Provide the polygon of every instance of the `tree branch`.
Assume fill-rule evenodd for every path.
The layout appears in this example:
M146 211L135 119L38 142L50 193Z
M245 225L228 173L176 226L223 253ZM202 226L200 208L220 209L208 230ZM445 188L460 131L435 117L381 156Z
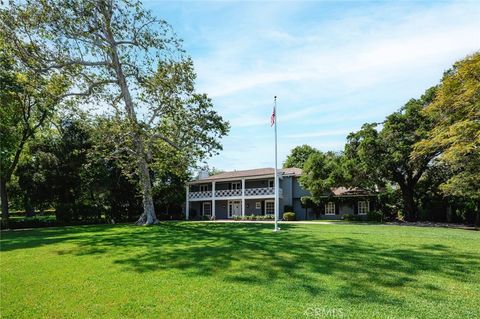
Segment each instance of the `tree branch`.
M150 138L155 139L160 139L164 141L171 146L177 150L181 150L181 148L176 144L172 141L162 134L158 133L156 133Z
M95 82L91 84L90 85L87 89L86 91L80 92L74 92L65 94L59 97L57 100L61 100L67 97L74 96L84 96L84 97L88 96L92 94L94 89L97 87L107 84L112 84L117 83L117 80L115 80L111 79L113 80L108 80Z

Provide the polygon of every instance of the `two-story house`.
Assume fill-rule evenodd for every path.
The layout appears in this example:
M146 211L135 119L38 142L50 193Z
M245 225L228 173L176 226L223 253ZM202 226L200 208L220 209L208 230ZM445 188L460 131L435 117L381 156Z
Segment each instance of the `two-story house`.
M225 172L210 176L205 176L193 181L189 182L186 188L186 196L185 213L186 219L208 218L221 219L228 219L237 216L274 214L275 201L274 168L261 168L248 170ZM301 202L302 196L309 196L309 192L300 186L299 179L303 171L298 168L279 169L279 212L281 217L286 207L294 211L297 219L340 219L344 214L366 215L369 210L373 209L375 195L360 189L336 188L329 194L325 194L325 203L319 206L309 207L304 207Z

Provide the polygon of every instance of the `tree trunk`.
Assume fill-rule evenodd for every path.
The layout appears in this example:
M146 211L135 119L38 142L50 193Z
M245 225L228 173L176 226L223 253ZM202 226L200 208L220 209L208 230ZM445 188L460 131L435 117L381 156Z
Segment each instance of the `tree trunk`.
M407 185L401 185L402 198L403 202L403 208L406 220L409 221L415 221L416 219L416 214L417 210L416 205L414 199L414 191L413 186Z
M140 225L150 225L158 222L156 217L153 203L151 182L146 156L143 138L141 134L136 115L133 102L119 58L117 45L111 27L111 9L104 7L106 4L102 2L103 6L102 11L105 18L105 34L110 44L109 52L117 80L125 103L125 107L131 130L135 147L135 153L137 165L137 173L139 174L143 201L143 207L144 211L137 222Z
M1 199L2 219L2 224L6 227L8 227L9 215L8 195L7 194L6 181L4 178L0 178L0 187Z
M25 216L28 217L33 217L35 214L35 210L31 203L31 202L27 194L24 194L24 200Z
M475 226L480 227L480 201L477 201L476 217L475 222Z

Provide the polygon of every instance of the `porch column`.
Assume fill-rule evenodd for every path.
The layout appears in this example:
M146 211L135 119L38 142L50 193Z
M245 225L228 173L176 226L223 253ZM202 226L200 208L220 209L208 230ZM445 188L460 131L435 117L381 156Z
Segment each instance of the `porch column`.
M242 216L245 216L245 179L242 179Z
M186 202L185 207L186 211L185 212L185 216L186 220L189 220L189 187L187 184L186 189Z
M215 202L215 186L216 182L212 182L212 218L215 219L216 219Z

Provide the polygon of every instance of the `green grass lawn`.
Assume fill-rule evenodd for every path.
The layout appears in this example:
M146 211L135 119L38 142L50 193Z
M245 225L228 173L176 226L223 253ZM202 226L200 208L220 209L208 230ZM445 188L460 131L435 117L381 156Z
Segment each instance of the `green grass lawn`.
M3 232L1 238L0 270L1 288L1 318L304 318L480 318L480 232L453 229L340 224L334 225L309 224L303 225L282 225L282 232L274 233L270 224L225 224L174 222L151 227L139 227L127 225L70 227Z

